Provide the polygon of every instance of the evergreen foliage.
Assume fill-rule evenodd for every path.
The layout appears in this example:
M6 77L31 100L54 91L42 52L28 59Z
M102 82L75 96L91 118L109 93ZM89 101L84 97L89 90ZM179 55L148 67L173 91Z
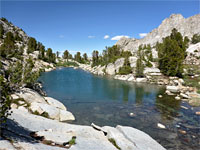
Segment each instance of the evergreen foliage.
M51 48L48 48L46 54L46 56L47 62L52 63L50 62L55 63L56 55L53 53Z
M131 68L129 60L130 52L124 52L123 55L123 57L125 57L124 63L123 67L120 67L119 69L119 73L117 74L124 75L132 73L132 68Z
M5 123L6 120L8 115L9 115L9 111L10 107L11 99L9 95L9 92L10 90L8 82L4 81L4 79L3 75L0 75L0 109L1 107L0 112L0 124L1 126L4 122Z
M3 43L0 48L0 55L5 58L6 57L12 57L15 53L16 46L15 45L15 40L12 32L8 32L7 31L6 36Z
M56 54L56 58L59 58L59 51L57 51Z
M69 59L69 54L70 54L68 50L65 50L63 54L63 59Z
M94 50L92 54L92 59L93 61L92 66L102 65L106 65L110 63L114 63L118 58L126 57L130 57L132 55L131 52L127 51L120 50L120 47L117 45L115 45L111 47L106 47L105 51L104 49L101 56L97 50Z
M82 56L81 58L81 53L79 52L77 52L74 57L75 60L80 63L84 63Z
M34 52L32 51L36 51L37 47L37 40L36 42L35 38L31 37L32 38L29 38L28 44L28 48L27 52L28 54Z
M194 34L191 41L193 43L191 44L195 44L199 42L200 42L200 35L196 34Z
M3 39L4 31L3 26L4 25L0 24L0 39Z
M44 60L45 60L45 47L46 46L42 45L42 43L37 45L39 45L38 49L39 51L39 59Z
M97 66L99 63L99 52L96 50L94 50L92 54L92 66Z
M136 64L136 77L144 77L144 75L143 70L144 72L144 67L145 67L143 63L144 57L144 51L142 50L142 46L139 46L138 53L138 58Z
M19 35L17 31L16 34L14 38L15 41L22 41L22 39Z
M173 29L171 35L163 39L163 43L157 43L156 48L158 52L159 62L159 68L163 74L167 75L168 76L175 76L182 77L183 69L183 62L187 54L186 52L186 48L188 47L189 40L186 36L183 40L183 38L180 32L179 32L175 29Z
M88 57L86 53L84 53L83 55L83 59L86 63L88 61Z

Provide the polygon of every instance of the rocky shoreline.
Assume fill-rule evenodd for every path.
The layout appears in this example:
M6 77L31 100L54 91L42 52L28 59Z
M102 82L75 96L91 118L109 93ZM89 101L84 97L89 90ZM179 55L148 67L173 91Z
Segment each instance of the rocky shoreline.
M200 106L200 94L197 93L197 89L196 89L193 87L185 86L185 83L183 79L182 78L174 77L167 77L161 74L160 70L157 68L145 68L144 72L145 76L146 77L141 78L137 78L133 75L135 74L121 75L116 74L111 75L109 75L115 79L136 83L145 83L156 84L160 86L164 86L167 88L166 89L165 93L168 95L174 95L175 100L181 100L186 101L192 106ZM81 69L89 72L96 75L100 75L103 76L107 74L104 72L105 68L105 66L99 66L91 67L91 65L87 64L79 64L79 68ZM199 77L197 74L195 77ZM76 66L75 69L77 68ZM160 97L162 96L161 94Z
M60 102L50 97L44 97L39 94L35 91L31 89L26 88L22 88L19 92L12 94L13 102L11 105L11 109L12 113L9 117L9 119L15 122L19 126L29 131L27 137L34 139L34 140L38 142L31 142L16 140L12 136L5 139L0 140L1 149L47 149L55 150L59 149L86 150L97 150L101 149L108 150L114 150L121 149L126 150L130 149L139 150L149 149L156 150L164 150L164 148L147 134L141 131L131 127L122 126L118 125L117 127L110 127L108 126L100 127L92 123L91 126L75 125L70 124L65 121L73 121L75 118L71 112L67 111L67 108ZM13 134L17 133L14 128L7 128L13 132ZM24 135L21 132L21 139Z

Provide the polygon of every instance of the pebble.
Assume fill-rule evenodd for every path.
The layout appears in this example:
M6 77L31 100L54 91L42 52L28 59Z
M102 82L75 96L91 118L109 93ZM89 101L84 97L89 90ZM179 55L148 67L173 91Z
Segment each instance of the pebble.
M129 116L132 117L137 116L133 113L129 113Z
M160 95L157 97L161 98L164 96Z
M187 110L188 108L184 106L182 106L180 107Z
M196 115L200 115L200 111L195 113Z
M162 123L157 123L157 125L159 128L166 129L165 125L161 124Z
M178 131L182 134L186 134L186 131L179 129Z
M181 98L178 96L175 97L176 100L180 100Z
M17 109L18 106L16 104L12 103L11 106L11 108Z

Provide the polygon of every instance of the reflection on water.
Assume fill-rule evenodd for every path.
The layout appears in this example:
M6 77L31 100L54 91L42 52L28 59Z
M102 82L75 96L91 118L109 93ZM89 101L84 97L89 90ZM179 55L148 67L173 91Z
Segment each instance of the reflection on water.
M170 96L167 95L162 98L158 98L157 96L155 104L158 109L159 109L162 119L168 119L170 120L177 116L179 112L181 101L175 100Z
M195 150L200 149L199 143L200 131L199 123L200 117L193 115L195 111L200 110L200 108L193 108L182 102L175 100L173 96L168 96L163 94L165 89L156 85L144 84L136 84L128 82L111 79L107 77L102 77L96 76L81 70L75 70L71 68L64 68L62 69L56 70L42 74L39 80L42 81L44 88L48 95L59 100L76 116L76 120L71 123L77 124L90 125L92 122L101 126L107 125L114 126L118 125L131 126L139 129L147 133L159 142L165 147L170 150L174 150L175 146L179 150L187 150L191 149ZM157 123L162 123L168 128L164 130L157 127ZM187 131L187 135L183 135L179 133L179 129ZM187 110L180 107L182 105L189 108ZM157 97L162 93L162 99ZM134 116L130 116L129 113L134 113Z

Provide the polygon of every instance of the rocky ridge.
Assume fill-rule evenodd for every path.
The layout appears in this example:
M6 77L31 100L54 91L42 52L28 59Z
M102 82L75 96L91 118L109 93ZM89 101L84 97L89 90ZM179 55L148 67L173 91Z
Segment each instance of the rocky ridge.
M183 36L183 37L187 36L190 40L194 34L200 34L200 14L195 15L188 18L184 18L181 14L173 14L169 17L162 21L161 25L157 28L153 30L149 33L143 38L142 39L128 38L122 38L118 41L117 41L116 45L119 45L121 48L122 49L126 51L130 51L133 53L135 53L138 49L139 45L144 44L149 44L154 47L157 42L162 42L162 38L166 37L170 35L173 28L176 28Z

